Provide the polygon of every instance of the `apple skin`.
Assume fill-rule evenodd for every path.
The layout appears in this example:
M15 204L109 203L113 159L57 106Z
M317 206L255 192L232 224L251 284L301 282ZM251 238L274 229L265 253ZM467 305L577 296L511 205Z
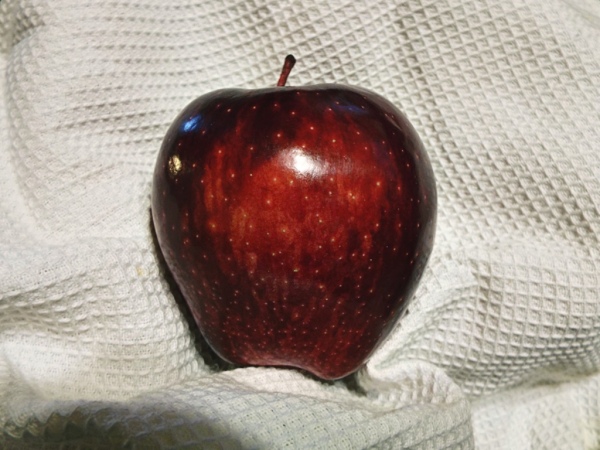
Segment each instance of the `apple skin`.
M297 367L326 380L342 378L360 368L391 330L411 300L432 249L436 222L436 187L430 161L415 130L399 110L382 97L364 89L331 84L300 87L276 87L254 90L224 89L201 96L186 107L169 128L157 159L152 192L152 215L160 248L204 338L220 357L235 364Z

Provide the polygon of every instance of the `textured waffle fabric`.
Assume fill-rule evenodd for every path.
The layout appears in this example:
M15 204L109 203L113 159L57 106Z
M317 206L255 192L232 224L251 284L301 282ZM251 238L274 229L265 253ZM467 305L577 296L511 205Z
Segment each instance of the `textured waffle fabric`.
M192 0L117 0L102 2L74 0L2 0L0 12L0 448L106 447L165 448L362 448L592 449L600 447L600 4L594 0L398 0L394 1ZM258 368L227 370L215 368L176 301L160 266L149 226L149 198L155 159L167 126L188 102L203 93L222 87L256 88L274 85L287 52L299 60L287 84L298 85L333 82L357 85L379 92L405 112L421 136L435 169L439 197L438 228L434 252L408 315L352 382L322 383L293 370Z

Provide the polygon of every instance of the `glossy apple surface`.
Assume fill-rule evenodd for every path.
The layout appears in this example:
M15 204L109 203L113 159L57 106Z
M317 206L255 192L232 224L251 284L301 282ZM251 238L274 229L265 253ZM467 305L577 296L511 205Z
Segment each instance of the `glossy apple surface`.
M166 261L206 341L224 359L237 364L287 366L304 369L324 379L337 379L352 373L364 363L394 326L412 297L432 249L436 218L436 193L433 172L422 143L407 119L389 101L365 89L331 84L298 87L280 86L256 90L224 89L201 96L186 107L168 130L157 160L152 193L152 213L158 241Z

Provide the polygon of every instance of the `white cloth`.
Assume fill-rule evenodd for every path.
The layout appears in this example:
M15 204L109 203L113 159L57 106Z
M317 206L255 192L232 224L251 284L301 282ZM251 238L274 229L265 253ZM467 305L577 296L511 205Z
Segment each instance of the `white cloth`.
M72 0L3 0L0 9L0 448L35 448L54 443L175 448L193 444L200 448L366 448L591 449L600 447L600 6L597 0L398 0L394 1L194 0L118 0L107 2ZM438 228L434 253L408 315L353 383L323 383L291 370L264 368L217 370L206 362L161 270L149 228L149 196L155 159L167 126L189 101L221 86L255 88L275 85L285 54L293 53L298 61L287 83L291 85L337 82L363 86L384 95L407 114L424 141L436 173L439 196Z

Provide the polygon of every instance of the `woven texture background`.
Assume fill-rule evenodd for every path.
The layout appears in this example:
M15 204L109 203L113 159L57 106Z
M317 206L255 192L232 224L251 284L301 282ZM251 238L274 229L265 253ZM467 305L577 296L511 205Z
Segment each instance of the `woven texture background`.
M597 0L409 0L381 1L203 0L163 1L2 0L0 8L0 448L54 448L65 442L74 446L164 448L365 448L592 449L600 447L600 5ZM154 163L164 132L177 113L196 96L221 87L262 87L274 85L287 52L299 59L288 85L334 82L359 85L382 94L404 111L424 139L438 182L439 222L434 253L408 315L363 371L349 382L321 383L292 370L261 368L226 370L216 367L172 293L158 260L150 231L149 198Z

